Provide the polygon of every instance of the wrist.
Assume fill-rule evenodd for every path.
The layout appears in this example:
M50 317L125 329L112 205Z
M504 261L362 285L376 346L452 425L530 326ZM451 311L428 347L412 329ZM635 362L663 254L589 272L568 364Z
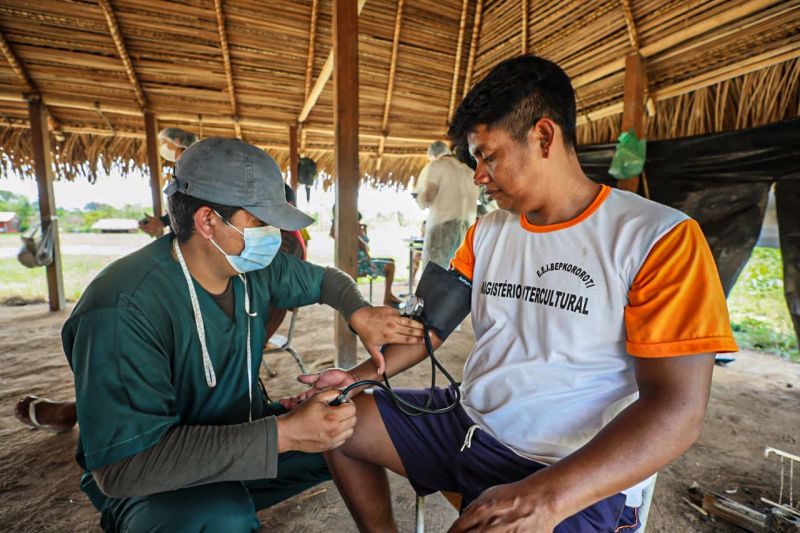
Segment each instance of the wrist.
M355 368L346 371L353 383L360 381L361 379L357 373Z
M349 376L355 381L370 380L380 380L381 376L377 372L375 364L371 359L369 359L347 371Z
M362 311L363 309L373 307L368 302L364 301L358 304L355 309L351 311L349 317L347 317L347 323L350 330L354 335L359 336L358 330L360 329L359 322L361 317L364 313Z
M574 513L570 513L564 514L565 507L564 506L565 500L563 496L558 484L550 483L546 476L536 474L545 474L549 467L521 481L520 492L523 502L523 507L528 510L537 510L537 512L543 512L553 520L556 524Z
M290 436L288 429L288 414L287 414L276 417L277 439L277 450L279 454L291 450Z

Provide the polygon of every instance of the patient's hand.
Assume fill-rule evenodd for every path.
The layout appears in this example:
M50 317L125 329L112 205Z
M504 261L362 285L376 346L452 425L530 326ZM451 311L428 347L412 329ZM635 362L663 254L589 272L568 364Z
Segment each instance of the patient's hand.
M341 389L358 380L352 372L346 370L335 368L331 368L320 373L300 375L297 379L300 383L304 383L312 387L293 397L280 399L279 402L286 409L293 409L299 405L308 398L322 391L334 388Z

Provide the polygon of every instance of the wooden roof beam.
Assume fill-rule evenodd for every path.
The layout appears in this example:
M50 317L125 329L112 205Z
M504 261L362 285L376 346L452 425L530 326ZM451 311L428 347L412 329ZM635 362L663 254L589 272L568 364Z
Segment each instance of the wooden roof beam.
M298 123L304 123L307 119L311 111L318 100L325 86L330 79L333 72L333 50L331 50L314 85L305 101L297 120ZM358 0L357 12L359 16L367 0Z
M382 161L382 157L385 147L386 140L388 136L388 125L392 98L396 72L396 67L398 52L404 0L398 0L397 4L390 64L389 74L381 126L382 137L379 142L376 169L380 170Z
M704 34L721 26L745 17L776 4L776 0L750 0L742 4L722 11L716 15L703 20L640 48L639 53L645 58L650 57L691 39ZM625 58L621 58L605 65L573 78L572 83L574 88L582 87L605 77L623 70L625 66Z
M222 6L222 0L215 0L214 3L221 48L222 52L228 92L236 137L242 139L242 134L240 121L238 113L238 107L235 92L234 82L225 22L225 18Z
M481 27L482 16L483 0L477 0L476 8L471 39L469 56L466 75L463 90L462 98L465 97L471 87L474 68L475 59L477 52Z
M638 53L640 48L640 43L638 33L636 29L635 22L632 11L631 0L621 0L624 15L629 38L634 53Z
M521 54L528 54L528 19L529 9L528 0L522 0L521 5L522 9L521 26Z
M129 106L106 104L67 97L48 97L43 98L43 102L52 107L61 107L95 112L99 110L105 113L118 114L126 116L142 116L140 109ZM200 115L192 113L170 112L161 112L156 114L159 120L201 124L231 126L233 118L228 115ZM240 119L241 126L251 128L286 132L286 125L275 121L250 117ZM421 143L430 143L439 140L435 137L421 137L390 134L386 139L398 142ZM18 102L22 103L26 101L25 96L19 92L0 90L0 101ZM321 126L306 126L306 131L313 134L326 135L333 135L333 128ZM361 131L359 136L368 140L379 141L383 136L381 132L365 132Z
M667 86L652 90L650 95L653 99L662 100L682 95L759 70L793 59L800 58L800 42L795 42L778 48L737 62ZM623 112L623 102L617 102L591 111L587 113L590 120L594 120L618 114ZM589 123L585 115L580 115L577 120L577 126Z
M128 138L146 140L146 133L142 131L121 130L117 129L113 131L109 129L84 126L70 125L64 125L63 131L67 133L95 135L98 136ZM4 123L0 125L1 126L19 129L30 129L30 122L27 120L11 120L6 118ZM424 157L424 150L417 150L419 151L401 152L387 151L383 154L387 157ZM264 149L273 150L287 150L287 146L282 144L270 144L254 141L253 144ZM313 151L330 153L335 150L331 147L314 147ZM420 142L427 142L425 139ZM1 115L0 119L4 119Z
M318 14L318 8L319 0L313 0L311 15L309 26L309 39L305 74L304 95L304 102L308 100L309 93L311 89L315 51L315 44L317 24ZM301 155L305 150L307 133L300 123L301 130L300 149Z
M450 99L447 117L447 123L451 120L455 107L457 93L457 89L462 59L462 52L466 26L466 22L468 11L469 0L463 0L459 27L459 31L456 52L451 90Z
M127 75L134 92L138 105L144 113L148 108L148 103L144 92L135 72L114 12L109 0L97 0L102 9L108 25L110 33Z
M24 87L23 101L35 100L42 101L41 93L38 88L30 77L26 69L14 52L10 44L5 37L4 33L0 29L0 50ZM53 117L51 113L46 112L47 121L54 134L57 141L64 141L64 136L59 121Z
M0 49L12 69L24 87L27 94L36 99L40 99L40 94L27 72L25 68L20 62L4 35L2 31L0 31Z
M114 11L109 0L97 0L106 19L111 36L123 65L144 119L145 131L145 141L148 164L151 177L151 192L153 203L154 217L160 217L162 208L161 202L160 185L161 166L157 151L158 142L157 137L157 121L154 113L150 108L142 86L136 74ZM97 111L103 116L99 104L95 103Z

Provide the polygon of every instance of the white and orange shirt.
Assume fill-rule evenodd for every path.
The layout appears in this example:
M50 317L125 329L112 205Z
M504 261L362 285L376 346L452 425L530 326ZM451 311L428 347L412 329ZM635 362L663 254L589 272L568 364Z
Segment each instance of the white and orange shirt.
M476 343L465 365L462 386L463 408L479 427L520 455L549 465L586 444L638 395L633 357L666 357L711 352L736 351L722 288L712 255L697 223L678 211L630 193L603 187L591 205L575 219L551 226L534 226L524 218L498 209L471 226L451 265L473 280L471 311ZM629 505L639 506L642 483L626 491Z

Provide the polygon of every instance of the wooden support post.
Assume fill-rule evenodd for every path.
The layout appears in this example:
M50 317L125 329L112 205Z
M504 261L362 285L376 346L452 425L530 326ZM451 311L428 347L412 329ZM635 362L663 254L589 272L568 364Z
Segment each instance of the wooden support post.
M289 126L289 169L291 177L290 185L296 197L297 195L299 174L298 155L298 126L295 124Z
M336 191L336 226L335 263L337 267L355 279L357 275L357 254L358 240L357 201L359 179L358 100L359 96L358 55L358 13L356 0L334 0L333 18L334 88L334 116ZM356 339L340 314L335 327L336 366L347 369L356 364Z
M37 100L28 101L29 116L33 149L34 168L37 181L40 216L43 232L53 225L53 262L46 267L50 311L59 311L65 307L65 303L57 215L53 187L53 163L48 126L48 116L47 109L41 101Z
M644 59L637 52L628 56L626 60L622 129L623 133L633 128L638 138L642 138L644 134L645 93L647 88L647 83ZM618 181L618 189L636 192L639 186L639 176Z
M158 132L157 121L154 113L150 112L145 112L144 116L145 120L145 138L148 164L150 172L150 181L153 210L153 216L157 218L163 216L162 199L161 166L159 157L158 140L157 136Z

